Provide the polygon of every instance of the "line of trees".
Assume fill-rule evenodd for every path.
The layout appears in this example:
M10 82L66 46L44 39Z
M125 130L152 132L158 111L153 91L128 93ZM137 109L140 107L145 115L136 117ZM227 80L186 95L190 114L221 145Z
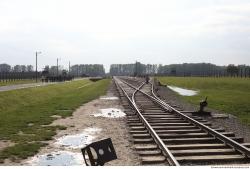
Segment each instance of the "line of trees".
M225 76L238 77L250 77L250 66L244 65L235 65L231 64L227 66L218 66L214 64L208 63L186 63L182 64L158 65L142 64L139 62L134 63L136 64L112 64L110 68L110 75L115 76L122 76L127 75L132 76L130 75L137 76L151 75L170 76L194 76L205 77L207 76L212 77L210 76L219 77Z
M36 79L36 72L0 72L0 82L4 82L13 81L27 79ZM39 72L37 73L39 79L41 77L41 73Z
M237 77L235 76L240 77L250 77L250 66L242 65L234 66L236 65L231 64L227 66L227 72L232 78L232 76Z
M226 68L225 66L218 66L213 64L207 63L185 63L183 64L178 64L164 65L159 65L158 69L158 73L159 75L178 76L226 76L227 73Z
M209 76L220 77L224 76L237 77L250 77L250 65L237 65L231 64L227 66L218 66L214 64L208 63L192 63L174 64L166 65L148 64L144 64L137 62L133 64L112 64L110 67L110 76L142 76L147 75L170 76L197 76L204 77ZM65 69L61 66L45 66L44 71L48 76L66 76L68 75L74 77L88 77L105 76L105 70L103 64L77 64L72 66L71 66L69 71ZM0 80L4 80L25 79L31 79L35 78L35 72L32 65L19 65L11 66L7 64L0 64ZM40 78L43 72L38 72L38 77Z
M38 71L38 78L55 77L59 76L62 77L88 77L105 76L105 70L103 65L101 64L79 64L71 66L69 70L64 69L62 66L48 66L48 65L44 67L43 71ZM32 65L17 65L13 66L13 67L5 63L1 64L0 65L0 81L9 81L25 79L32 79L36 78L36 73L34 70Z
M17 65L13 66L13 67L5 63L1 64L0 65L0 72L5 72L3 73L10 72L33 72L34 70L33 71L33 66L31 65Z
M105 70L103 65L101 64L80 64L78 65L79 64L71 66L69 74L76 77L92 77L101 76L105 76Z
M13 67L8 64L4 63L2 64L0 64L0 82L15 81L15 80L30 79L34 79L36 78L36 74L33 69L33 66L31 65L17 65L13 66ZM40 73L38 73L38 77L40 77Z
M112 64L110 67L110 75L115 76L131 76L148 75L153 75L157 74L158 67L157 64L142 64L139 62L134 63L136 64Z
M66 76L68 74L68 70L62 68L64 67L60 66L56 67L58 66L52 66L46 65L43 70L42 73L43 75L48 76Z

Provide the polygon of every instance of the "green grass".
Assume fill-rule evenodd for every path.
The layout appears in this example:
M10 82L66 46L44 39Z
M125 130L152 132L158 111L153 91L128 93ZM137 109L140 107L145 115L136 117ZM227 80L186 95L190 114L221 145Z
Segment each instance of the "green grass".
M41 146L45 146L41 142L46 140L50 140L56 134L56 130L62 130L66 128L63 126L45 126L52 123L55 119L51 115L58 115L65 117L72 115L73 111L82 104L90 101L105 93L110 82L109 78L96 82L92 82L88 80L82 80L65 83L57 84L36 88L31 88L19 90L15 90L6 92L0 92L0 140L10 140L15 143L15 145L7 148L0 152L0 162L7 158L17 159L20 158L25 158L32 155L38 151ZM80 87L86 84L91 84L81 88Z
M219 110L226 113L232 114L238 117L242 121L250 126L250 103L249 105L250 97L250 79L240 78L210 78L188 77L158 77L162 84L172 85L189 89L199 90L198 95L192 96L180 96L189 102L199 106L199 101L203 99L208 95L208 107Z
M36 81L37 80L28 79L26 80L21 80L9 81L5 82L7 81L2 82L4 81L0 81L0 86L15 85L20 84L35 83Z

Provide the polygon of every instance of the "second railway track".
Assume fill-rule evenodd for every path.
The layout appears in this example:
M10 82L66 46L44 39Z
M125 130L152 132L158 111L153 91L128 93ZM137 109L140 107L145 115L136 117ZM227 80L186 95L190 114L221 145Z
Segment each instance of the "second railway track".
M161 165L200 165L233 164L250 164L250 150L249 152L250 143L244 143L244 139L240 137L236 137L233 132L228 132L221 128L213 128L211 123L198 116L188 116L180 112L174 108L160 100L154 93L153 83L146 84L142 78L117 78L116 76L115 81L122 103L126 110L127 116L127 120L136 150L141 157L142 164Z

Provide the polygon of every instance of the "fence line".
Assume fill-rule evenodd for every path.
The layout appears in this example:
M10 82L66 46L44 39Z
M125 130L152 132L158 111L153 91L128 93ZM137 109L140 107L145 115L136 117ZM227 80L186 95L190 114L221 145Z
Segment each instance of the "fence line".
M5 82L12 81L21 80L32 79L36 79L36 73L37 72L0 72L0 82ZM42 73L38 72L38 76L37 77L40 78L41 78L41 74Z

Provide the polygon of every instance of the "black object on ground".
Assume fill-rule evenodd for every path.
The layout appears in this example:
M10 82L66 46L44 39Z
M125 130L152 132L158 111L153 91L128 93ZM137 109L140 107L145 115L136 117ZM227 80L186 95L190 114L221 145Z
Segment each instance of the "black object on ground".
M94 142L81 149L83 156L86 165L89 166L88 162L87 164L86 155L85 157L86 151L89 158L90 164L92 166L102 166L107 162L117 159L117 156L110 137L107 139L102 140L95 142Z
M204 111L204 108L208 105L207 98L207 96L204 101L203 99L200 103L200 109L196 112L193 113L193 115L197 115L210 116L211 114L211 112Z

